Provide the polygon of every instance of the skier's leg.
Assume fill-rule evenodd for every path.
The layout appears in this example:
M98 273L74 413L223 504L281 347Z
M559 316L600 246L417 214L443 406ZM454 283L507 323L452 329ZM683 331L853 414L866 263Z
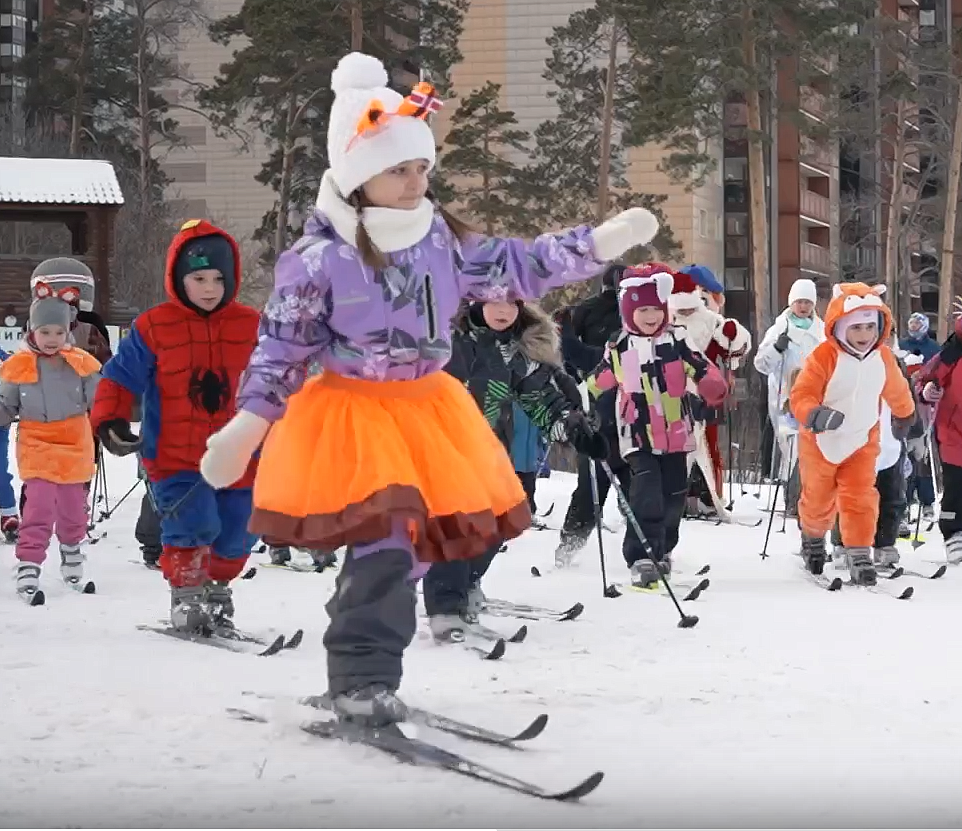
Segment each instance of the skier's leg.
M252 491L249 487L219 490L215 494L221 533L213 540L208 575L210 582L207 587L206 599L215 617L228 619L235 612L229 582L238 577L246 564L252 547L257 538L247 530L252 508Z
M162 553L161 531L160 520L154 508L149 491L143 495L139 514L135 528L135 537L140 545L145 565L156 566ZM151 487L148 482L147 487Z
M160 518L163 553L159 561L162 572L171 589L171 622L174 627L188 631L207 630L212 624L203 606L209 573L212 544L221 531L215 491L194 472L184 472L153 483L153 495Z
M32 595L39 587L39 580L41 567L46 558L46 551L53 533L57 508L56 484L40 479L29 479L23 483L23 494L29 492L29 501L25 501L26 511L22 516L23 520L16 547L17 569L17 591Z
M943 478L943 492L941 502L939 520L939 527L945 543L946 555L950 561L962 560L962 467L948 463L942 460Z
M879 514L879 493L875 487L876 476L875 467L879 452L878 436L879 428L875 427L870 436L869 443L859 449L837 467L837 500L841 533L852 581L858 584L873 585L877 579L872 556L872 550Z
M687 482L687 462L684 453L671 453L660 456L662 485L664 504L664 525L665 533L663 559L670 572L670 555L678 543L680 523L684 513Z
M896 545L899 524L905 508L904 493L904 478L902 474L902 456L896 464L879 472L876 477L876 489L879 495L879 512L874 541L874 560L878 565L891 566L898 564L899 554Z
M636 582L646 584L655 581L648 579L652 574L657 581L657 573L651 560L661 561L665 552L665 502L663 490L661 467L656 455L643 451L637 451L628 457L632 470L632 482L629 500L631 509L651 549L650 556L637 536L633 523L628 522L623 547L623 554Z
M57 484L57 504L56 533L60 543L61 565L61 574L64 580L72 585L79 584L83 577L83 563L85 558L81 548L81 544L87 532L88 517L86 483L79 484Z
M424 570L416 561L411 540L403 525L397 522L391 536L369 544L350 547L338 575L335 593L326 606L330 622L323 638L328 657L329 689L335 709L341 716L371 724L403 720L406 711L395 695L401 681L403 654L416 632L416 579Z

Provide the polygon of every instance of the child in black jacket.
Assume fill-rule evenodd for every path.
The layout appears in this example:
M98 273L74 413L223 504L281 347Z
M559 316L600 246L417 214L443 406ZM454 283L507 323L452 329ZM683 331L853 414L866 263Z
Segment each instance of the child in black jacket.
M457 321L452 357L445 370L464 382L502 443L510 451L513 429L513 403L517 403L551 441L569 442L578 452L596 458L606 458L608 443L594 430L582 410L577 387L562 368L558 334L550 318L535 304L516 302L471 303ZM497 544L475 559L432 564L424 580L425 605L436 641L462 641L484 606L479 583L501 545Z

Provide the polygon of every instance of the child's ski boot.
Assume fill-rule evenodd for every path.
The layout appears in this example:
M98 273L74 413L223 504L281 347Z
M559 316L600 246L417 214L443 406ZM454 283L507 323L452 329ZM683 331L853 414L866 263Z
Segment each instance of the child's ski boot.
M962 562L962 533L956 532L949 537L944 543L946 558L949 564L958 565Z
M880 567L892 569L899 565L900 555L897 546L891 546L875 547L873 554L875 564Z
M849 564L849 571L852 583L859 586L875 586L877 582L877 574L875 566L872 561L872 552L870 547L847 547L847 553Z
M826 546L824 537L809 537L803 534L802 539L802 549L801 553L807 569L810 573L817 576L823 574L826 558Z
M153 570L160 570L159 560L163 552L162 547L149 546L145 545L141 547L143 561L145 566Z
M227 581L212 581L206 585L205 601L210 619L218 630L234 631L234 625L232 620L235 610L232 598L232 591Z
M460 615L446 614L430 615L429 626L434 641L439 644L452 643L459 643L465 641L465 621Z
M15 575L16 583L16 590L19 597L31 606L37 606L44 605L45 601L44 593L39 587L39 582L41 567L35 563L25 562L18 562Z
M309 552L317 572L321 573L329 568L336 568L338 562L336 553L317 549L313 549Z
M61 577L70 588L85 594L95 594L95 583L83 579L84 564L85 557L79 545L72 545L60 544L61 562Z
M193 586L177 587L171 586L171 610L170 614L171 624L173 628L188 634L197 634L207 636L213 632L214 626L204 606L206 592L204 586Z
M16 543L18 539L20 522L18 517L14 515L0 517L0 532L8 543Z
M366 728L383 727L407 720L408 713L407 707L397 696L395 691L382 684L372 684L368 686L332 697L333 712L342 719L352 722Z
M631 582L634 587L642 589L647 589L652 588L658 585L660 579L659 575L660 573L659 564L656 564L653 560L645 558L637 561L630 567Z
M289 546L271 546L269 549L269 555L271 564L277 566L286 566L291 562L292 558L291 550Z

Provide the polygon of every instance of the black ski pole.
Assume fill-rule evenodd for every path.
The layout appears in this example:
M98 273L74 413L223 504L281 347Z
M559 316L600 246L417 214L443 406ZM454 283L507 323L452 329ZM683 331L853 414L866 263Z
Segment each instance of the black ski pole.
M655 564L659 574L659 578L666 589L680 617L678 628L692 628L700 621L696 615L686 615L683 611L678 600L665 576L660 563L656 562L653 557L653 553L649 542L643 532L634 513L631 508L626 497L606 460L600 460L600 465L609 478L611 486L615 489L616 495L624 513L636 534L647 555Z
M595 523L598 540L601 574L603 585L603 596L607 598L615 598L620 597L621 593L616 586L607 582L606 567L603 540L602 513L595 461L589 458L588 460L590 475ZM606 475L612 475L609 469Z
M768 558L767 548L769 543L774 517L775 507L779 490L781 483L780 479L776 481L773 501L772 502L769 514L769 520L767 528L762 553L761 551L760 557L764 559Z
M773 478L774 470L774 456L778 443L777 427L778 413L781 407L781 395L783 386L785 358L785 354L783 352L779 366L779 379L776 398L776 418L773 420L770 413L766 423L771 425L773 445L772 451L772 463L769 469L769 479ZM760 498L761 494L761 481L758 490L754 497Z
M112 516L140 484L141 480L139 478L118 501L113 508L106 511L102 511L100 515L100 521L104 521L110 519Z

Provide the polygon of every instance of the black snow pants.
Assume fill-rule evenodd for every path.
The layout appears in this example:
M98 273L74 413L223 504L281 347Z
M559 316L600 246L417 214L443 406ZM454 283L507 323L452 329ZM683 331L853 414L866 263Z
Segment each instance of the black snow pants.
M413 640L417 625L417 595L412 553L405 533L396 533L371 545L349 547L336 579L335 592L325 607L330 619L323 641L327 654L329 691L334 697L380 683L395 691L401 683L403 653Z
M946 463L943 459L942 463L943 481L943 492L939 520L939 526L943 537L946 541L955 534L962 533L962 467Z
M432 564L423 582L423 588L425 607L428 615L459 615L465 610L470 589L479 582L489 568L500 548L500 542L473 559L441 562Z
M680 521L683 517L688 489L687 457L685 453L654 454L646 451L637 451L627 456L631 470L630 507L651 548L651 558L659 562L670 554L678 542ZM623 555L629 567L639 560L649 558L630 521L627 525L623 548Z
M579 455L578 464L578 479L576 488L572 495L568 510L561 530L560 541L563 548L575 550L584 546L595 527L595 517L591 478L591 468L592 462L587 456ZM628 465L617 453L617 449L609 457L608 462L624 493L628 495L631 482L631 470ZM606 473L599 464L594 463L597 480L600 506L604 506L611 484Z

